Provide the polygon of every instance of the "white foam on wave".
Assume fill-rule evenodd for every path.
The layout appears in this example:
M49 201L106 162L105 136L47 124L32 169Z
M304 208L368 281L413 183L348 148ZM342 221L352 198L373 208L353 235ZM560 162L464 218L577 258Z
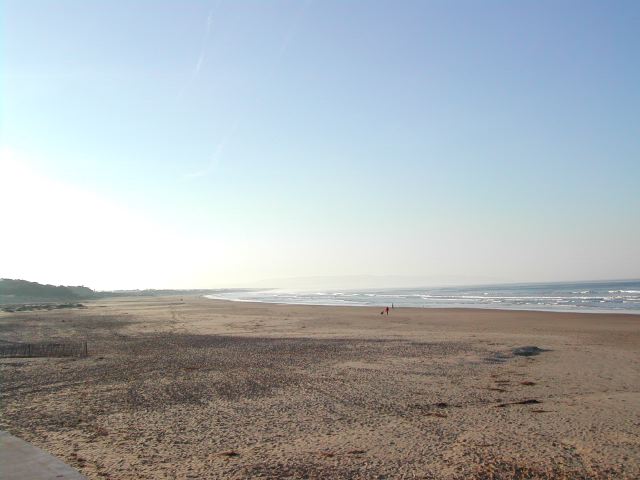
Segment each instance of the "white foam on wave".
M397 307L464 307L548 310L561 311L565 310L635 312L640 312L640 290L637 286L638 282L633 283L600 285L588 289L573 285L552 284L520 285L512 286L506 285L495 288L488 286L479 288L469 287L460 288L450 287L440 289L434 288L357 290L337 291L299 291L278 289L228 292L214 293L206 296L213 299L243 302L255 302L306 305L365 305L379 307L393 304Z

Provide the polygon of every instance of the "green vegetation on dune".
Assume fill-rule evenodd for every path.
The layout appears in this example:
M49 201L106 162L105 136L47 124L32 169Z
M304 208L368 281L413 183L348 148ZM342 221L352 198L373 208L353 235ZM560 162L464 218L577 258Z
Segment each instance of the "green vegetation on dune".
M35 282L30 282L25 280L9 279L0 279L0 304L13 304L43 302L57 302L96 298L103 295L87 287L81 286L65 286L45 285Z
M0 279L0 305L41 304L64 303L108 297L125 296L153 296L176 295L202 295L216 292L216 290L202 289L188 289L184 290L158 289L102 291L98 292L84 286L57 286L16 279Z

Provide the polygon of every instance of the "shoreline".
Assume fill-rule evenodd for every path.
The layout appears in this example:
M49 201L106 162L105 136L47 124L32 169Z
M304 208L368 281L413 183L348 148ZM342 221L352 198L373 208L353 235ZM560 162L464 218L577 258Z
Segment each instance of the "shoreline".
M458 305L456 306L398 306L393 308L398 309L433 310L478 310L528 312L562 313L620 315L633 315L640 316L640 310L602 309L581 309L579 306L572 310L566 309L531 308L501 307L489 306L485 307L476 305L470 306ZM346 308L344 307L363 308L386 308L386 304L375 305L361 304L354 304L312 303L276 302L239 299L233 299L214 297L207 295L198 295L202 298L206 298L210 300L226 302L254 304L261 304L285 306L333 307Z

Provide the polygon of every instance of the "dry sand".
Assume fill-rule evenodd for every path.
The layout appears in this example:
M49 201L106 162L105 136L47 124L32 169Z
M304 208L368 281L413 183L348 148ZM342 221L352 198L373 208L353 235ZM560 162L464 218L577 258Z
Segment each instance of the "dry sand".
M88 340L90 357L82 359L60 358L0 359L2 385L0 427L50 452L92 478L444 478L640 478L640 315L576 314L458 309L397 309L382 317L378 308L289 306L223 302L194 297L117 298L91 303L87 309L0 313L1 341ZM513 355L514 347L535 346L545 350L534 356Z

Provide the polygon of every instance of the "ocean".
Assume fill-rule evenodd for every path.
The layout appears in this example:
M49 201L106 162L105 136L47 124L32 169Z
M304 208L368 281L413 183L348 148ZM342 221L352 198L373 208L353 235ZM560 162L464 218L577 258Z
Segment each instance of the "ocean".
M431 308L456 307L557 311L640 313L640 280L618 281L511 284L455 287L427 288L410 288L343 290L301 291L274 289L226 289L214 291L208 298L238 301L290 304L356 306L385 306Z

